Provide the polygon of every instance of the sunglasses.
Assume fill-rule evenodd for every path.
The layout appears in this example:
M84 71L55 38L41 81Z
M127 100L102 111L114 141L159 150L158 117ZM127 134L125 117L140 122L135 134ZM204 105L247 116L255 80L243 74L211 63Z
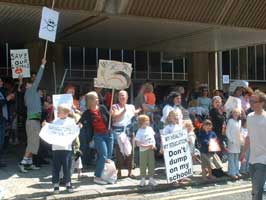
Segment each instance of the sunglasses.
M259 103L259 101L251 100L250 101L249 100L250 104L254 104Z

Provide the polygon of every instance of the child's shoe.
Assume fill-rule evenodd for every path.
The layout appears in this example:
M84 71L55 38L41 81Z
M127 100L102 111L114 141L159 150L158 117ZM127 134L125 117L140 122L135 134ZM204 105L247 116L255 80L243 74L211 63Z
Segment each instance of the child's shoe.
M157 186L159 184L153 179L155 178L150 177L149 181L149 185L153 186Z
M141 178L140 184L139 184L141 187L145 186L145 178Z
M28 171L28 170L25 169L25 165L20 163L19 162L19 166L20 172L25 173L29 172Z
M59 194L59 187L54 187L54 194Z
M73 189L72 185L68 185L70 186L66 186L66 189L68 193L73 193Z

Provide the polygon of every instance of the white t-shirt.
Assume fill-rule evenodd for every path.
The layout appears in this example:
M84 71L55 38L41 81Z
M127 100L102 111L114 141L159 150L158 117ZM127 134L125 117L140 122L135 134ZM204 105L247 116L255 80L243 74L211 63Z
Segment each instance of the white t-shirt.
M164 123L166 123L166 120L168 116L169 112L174 111L176 111L178 114L179 121L179 125L182 125L183 115L181 109L176 106L171 106L167 104L168 105L164 106L162 113L163 114L161 120Z
M126 111L123 115L122 120L121 120L117 122L113 122L112 125L115 126L119 127L124 126L124 127L130 124L131 123L131 119L135 116L135 106L130 104L126 104ZM119 111L120 111L125 108L122 108L118 105L120 104L115 104L111 107L118 110Z
M139 128L136 134L136 136L135 140L144 145L148 145L152 144L154 145L156 144L154 136L155 134L154 129L153 131L152 127L148 126L147 128L143 129L144 128ZM145 151L149 149L150 148L140 147L140 151Z
M58 118L53 121L52 124L66 126L75 126L76 124L74 119L67 117L66 119L62 119ZM52 145L52 149L53 151L60 150L72 151L72 144L71 144L67 146L64 146Z
M250 139L250 157L249 161L252 165L253 164L257 163L266 164L266 113L263 109L263 111L261 115L257 115L253 112L248 115L247 120L248 135Z
M238 121L231 118L228 122L226 128L226 135L228 139L228 149L229 153L240 153L241 143L241 136L242 138L241 131L241 122L240 120Z

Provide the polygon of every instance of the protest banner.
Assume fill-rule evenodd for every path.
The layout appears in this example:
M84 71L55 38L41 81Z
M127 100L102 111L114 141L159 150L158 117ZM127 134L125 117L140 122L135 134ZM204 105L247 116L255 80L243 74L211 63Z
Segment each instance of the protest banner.
M18 49L16 50L10 50L11 64L12 72L12 76L14 79L19 77L20 76L24 77L22 78L26 78L30 77L30 65L29 58L28 49Z
M61 146L65 146L70 145L79 134L80 130L79 126L75 125L76 126L65 126L46 123L47 124L43 127L42 128L39 135L44 141L50 144Z
M229 117L232 110L236 108L240 110L241 112L242 106L240 98L235 97L231 96L230 95L226 102L224 106L226 113L227 118Z
M58 25L59 13L59 12L53 10L43 6L42 15L39 32L39 38L47 40L51 42L55 42L56 34Z
M177 181L188 176L193 175L192 164L192 159L190 151L188 142L187 141L187 131L184 129L180 129L170 134L161 134L162 143L164 152L164 157L166 169L167 179L168 183L176 182Z
M128 88L130 85L131 81L132 65L129 63L115 61L109 60L99 60L99 64L97 73L97 77L94 81L94 85L95 87L104 88L115 89L119 90Z
M72 94L62 94L58 95L54 95L52 96L54 109L54 116L56 120L57 116L57 107L61 104L67 104L69 107L70 108L72 109L73 103L73 98Z

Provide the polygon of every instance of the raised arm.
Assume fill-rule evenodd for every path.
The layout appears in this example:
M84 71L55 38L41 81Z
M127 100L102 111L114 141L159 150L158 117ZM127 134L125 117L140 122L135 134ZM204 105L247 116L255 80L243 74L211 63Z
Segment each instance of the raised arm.
M44 70L46 63L47 62L45 58L43 58L41 62L41 65L38 72L36 76L36 78L33 83L32 88L37 90L37 88L38 88L43 75Z

